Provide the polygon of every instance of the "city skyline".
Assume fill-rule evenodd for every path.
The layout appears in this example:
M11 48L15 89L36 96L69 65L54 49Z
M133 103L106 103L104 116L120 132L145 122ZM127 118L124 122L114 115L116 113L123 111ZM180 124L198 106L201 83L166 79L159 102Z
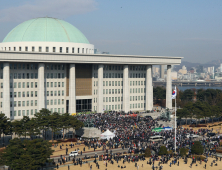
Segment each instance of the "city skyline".
M0 9L0 42L8 34L8 30L10 30L20 23L28 19L47 16L66 20L75 26L85 34L90 42L96 46L94 47L102 51L107 51L113 54L131 54L155 56L175 56L184 57L183 61L204 63L213 60L220 59L222 50L220 47L222 43L221 26L221 8L222 2L217 0L211 1L200 0L198 1L182 1L178 2L172 1L152 1L130 2L125 0L120 1L82 0L78 0L54 1L50 0L42 1L23 1L16 2L9 0L2 3Z

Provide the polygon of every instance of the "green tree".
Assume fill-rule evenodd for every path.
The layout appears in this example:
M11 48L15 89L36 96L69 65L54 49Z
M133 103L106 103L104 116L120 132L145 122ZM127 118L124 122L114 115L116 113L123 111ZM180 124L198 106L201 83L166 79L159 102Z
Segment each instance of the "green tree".
M49 124L49 127L51 130L52 135L51 133L52 137L51 135L52 139L52 143L54 139L53 138L53 133L57 132L57 131L61 130L61 124L62 120L61 117L62 117L59 113L55 112L50 115L48 120Z
M16 133L14 134L20 137L22 135L23 131L23 129L21 121L16 120L12 122L11 121L13 133L14 132Z
M36 120L37 119L33 118L29 120L26 124L26 128L27 134L30 138L32 141L32 137L40 134L40 130L39 130L37 125Z
M22 135L25 136L25 140L26 138L27 133L29 126L28 128L28 123L30 120L31 119L27 116L22 116L24 117L20 120L22 128Z
M36 170L44 166L45 163L49 161L50 155L52 155L53 151L50 147L51 147L51 145L48 141L44 141L41 139L36 139L31 141L29 140L24 140L23 143L20 139L16 138L12 140L10 140L10 143L2 154L1 157L1 163L11 167L12 169L17 170L25 169L30 170Z
M35 118L38 128L43 131L44 141L46 137L46 132L49 128L49 119L51 112L47 109L43 109L45 108L41 109L38 113L35 114L36 120Z
M202 155L203 153L203 146L202 146L200 141L195 141L191 148L191 153L193 154Z
M147 157L151 157L151 152L150 148L147 147L145 151L145 155L143 156Z
M159 151L159 155L164 155L168 154L167 149L165 146L161 146Z
M184 118L186 119L186 125L187 123L187 119L189 116L190 115L187 109L185 108L181 109L177 109L177 115L179 119Z
M74 129L77 130L85 125L84 124L83 122L78 120L76 117L72 116L70 118L70 125L73 129L73 139L74 137Z
M193 112L194 114L194 110L193 103L191 102L187 102L189 103L185 103L187 104L183 107L188 111L189 115L189 116L191 119L191 121L194 115Z
M194 96L194 91L191 89L186 89L183 93L182 97L181 95L181 100L184 101L192 101L192 100Z
M73 126L71 126L71 121L73 116L69 115L69 113L66 113L61 116L61 121L60 119L61 123L61 126L63 130L63 139L64 141L64 136L65 130Z
M180 154L183 158L184 155L185 157L187 152L186 148L181 148L180 150Z
M8 134L9 130L8 132L10 124L9 118L6 117L5 114L1 113L0 116L0 140L1 138L2 133L4 136L4 134Z

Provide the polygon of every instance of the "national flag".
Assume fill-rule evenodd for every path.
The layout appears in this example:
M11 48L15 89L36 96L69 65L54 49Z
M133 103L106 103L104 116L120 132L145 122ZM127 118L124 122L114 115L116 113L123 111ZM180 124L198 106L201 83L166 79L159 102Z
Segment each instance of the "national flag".
M171 99L176 99L177 92L176 87L175 85L175 90L173 91Z

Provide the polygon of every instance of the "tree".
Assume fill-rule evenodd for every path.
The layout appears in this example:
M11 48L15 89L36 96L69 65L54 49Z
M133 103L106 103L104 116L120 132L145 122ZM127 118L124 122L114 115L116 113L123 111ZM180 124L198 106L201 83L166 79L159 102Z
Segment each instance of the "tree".
M76 117L72 116L70 118L70 125L73 129L74 130L74 129L77 130L85 125L84 124L83 122L78 120ZM74 137L74 131L73 132L73 139Z
M185 110L186 108L189 114L189 117L191 117L191 121L194 115L193 112L194 114L194 110L193 103L191 102L187 102L189 103L186 103L185 107L184 105Z
M37 119L33 118L29 120L26 124L26 128L27 134L30 138L32 141L32 136L35 136L40 134L40 130L39 130L37 125L36 120Z
M164 155L168 154L167 149L165 146L161 146L159 151L159 155Z
M191 148L191 153L193 154L202 155L203 153L203 146L202 146L200 141L195 141Z
M10 123L9 118L8 118L4 115L6 114L0 113L0 140L1 138L2 133L3 135L8 133L9 131L8 130L12 128L9 128L10 124L8 123Z
M29 121L30 121L30 118L27 116L22 116L24 117L20 120L22 128L22 135L25 136L25 140L26 138L27 132L29 127L27 126Z
M183 93L182 97L181 95L181 100L184 101L192 101L193 97L194 97L194 93L193 90L189 89L186 89Z
M145 151L145 155L143 156L147 157L151 157L151 153L150 148L147 147Z
M46 137L46 132L49 128L49 121L48 123L49 117L51 113L48 109L43 109L45 108L41 109L38 113L35 114L36 120L35 118L38 128L43 131L44 141Z
M10 119L6 117L5 114L1 113L0 114L0 138L1 140L1 136L2 134L5 130L8 125L9 120Z
M180 150L180 154L183 158L184 155L185 157L187 152L186 148L181 148Z
M61 123L61 126L63 130L63 141L64 139L64 133L65 129L67 129L71 127L72 127L71 124L71 122L70 122L73 116L69 115L69 113L66 113L61 116L61 121L60 119Z
M62 120L61 119L61 115L58 114L60 113L55 112L53 113L49 116L49 121L48 119L49 123L49 128L51 129L52 137L52 143L53 141L53 133L58 131L61 130L61 124Z
M10 123L12 123L12 131L16 133L15 134L19 136L20 137L21 136L23 132L23 128L21 122L21 121L16 120Z
M177 109L177 117L178 115L179 119L184 118L186 118L186 125L187 123L187 119L189 116L190 115L187 109L185 108L181 109Z
M50 147L51 147L51 145L48 141L44 141L41 139L36 139L31 141L29 140L24 140L22 143L21 139L16 138L12 140L10 140L10 143L2 154L1 157L1 161L0 163L2 163L6 165L15 170L25 169L30 170L36 170L44 166L45 163L49 161L48 158L52 155L53 151Z

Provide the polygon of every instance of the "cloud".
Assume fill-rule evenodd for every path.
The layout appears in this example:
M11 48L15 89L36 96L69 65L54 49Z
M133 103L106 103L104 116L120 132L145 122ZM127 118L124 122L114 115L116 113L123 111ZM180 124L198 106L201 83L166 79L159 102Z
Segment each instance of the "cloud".
M13 21L20 22L29 19L39 17L43 17L47 16L52 17L56 17L62 19L73 15L86 13L91 11L96 10L96 4L95 0L34 0L25 3L19 6L9 8L0 10L0 22L9 22Z

